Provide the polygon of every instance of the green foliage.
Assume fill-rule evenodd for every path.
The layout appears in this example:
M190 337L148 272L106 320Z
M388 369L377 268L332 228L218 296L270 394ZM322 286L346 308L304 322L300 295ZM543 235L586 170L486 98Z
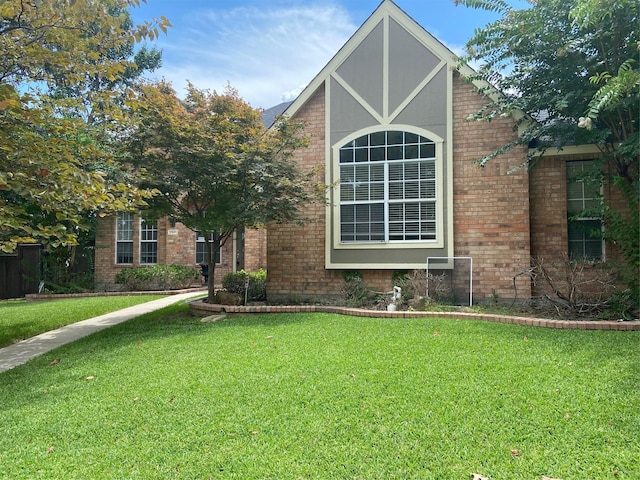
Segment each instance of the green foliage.
M162 82L139 88L135 116L136 126L125 144L128 160L134 165L149 172L147 186L162 192L152 203L152 207L164 214L170 214L178 221L207 238L216 233L207 261L209 268L209 301L213 299L215 263L210 260L234 233L245 228L264 227L268 222L283 223L301 220L301 206L319 197L314 189L314 172L302 172L291 158L296 149L309 143L301 122L282 117L266 132L261 121L260 113L239 97L238 92L230 87L222 94L199 89L190 84L185 99L179 99L170 84Z
M392 274L392 284L395 285L400 286L402 287L406 282L409 276L410 272L407 270L394 270Z
M621 105L637 100L637 92L640 81L640 72L633 67L637 63L636 59L632 58L627 60L619 67L616 77L612 76L608 71L599 72L590 78L590 81L595 84L603 84L603 86L596 92L589 105L588 116L593 119L599 118L604 111L611 110L615 110L619 109Z
M344 270L342 273L344 281L347 282L355 280L362 280L362 274L360 271L352 270Z
M540 0L521 10L513 9L501 0L457 0L459 4L501 12L502 18L477 31L467 44L467 54L461 62L481 64L476 73L470 73L467 79L481 86L480 91L488 94L488 103L471 119L490 120L519 112L526 114L515 115L518 138L477 161L482 165L518 145L534 145L524 166L531 166L550 147L592 144L601 152L605 175L602 183L627 201L625 206L616 209L605 201L597 215L610 225L606 234L623 256L627 271L624 276L627 288L638 293L638 273L640 177L640 70L638 59L640 41L638 0Z
M79 293L94 290L94 274L93 269L94 263L95 221L88 221L88 230L80 230L77 235L77 245L59 246L55 248L50 246L44 250L41 258L42 264L42 279L45 283L44 288L46 292L57 293Z
M13 0L0 3L0 35L2 39L2 55L0 59L0 82L54 81L60 85L77 85L101 73L103 78L112 80L119 76L129 64L121 62L120 58L109 58L110 53L118 50L137 41L157 36L157 27L164 30L171 25L164 16L134 27L129 17L123 22L127 9L138 5L140 0L102 0L98 2L87 0L46 0L28 3Z
M60 283L51 280L45 281L43 293L65 294L82 293L93 291L94 287L94 277L93 273L88 272L84 272L79 274L74 274L69 277L63 279L64 281Z
M616 290L611 297L609 307L606 311L602 313L601 318L605 320L613 319L630 321L637 320L640 313L640 304L638 300L639 295L637 289L634 293L632 289Z
M110 138L104 129L123 120L126 93L121 87L124 79L133 79L139 66L128 58L136 41L142 38L151 38L171 24L164 18L134 26L126 9L138 4L140 0L106 0L98 2L88 0L27 2L12 0L0 2L0 252L13 252L19 243L43 243L53 248L77 244L78 234L88 229L89 218L144 205L151 192L141 191L127 181L112 179L102 166L125 175L104 143ZM101 122L91 121L100 116Z
M485 83L484 92L496 94L474 118L489 120L518 111L526 113L517 121L521 134L519 140L508 147L537 140L540 154L551 144L597 144L608 150L637 130L640 85L638 81L637 48L639 37L637 4L634 0L590 1L540 0L527 9L517 10L507 6L501 0L459 0L459 3L476 8L487 8L502 12L502 18L477 31L467 44L468 53L462 61L480 63L477 74L471 74L468 79ZM582 128L577 124L593 107L593 128ZM599 82L611 82L616 77L615 84L600 92Z
M361 272L356 270L344 270L342 273L344 281L344 285L342 295L345 306L359 308L363 308L376 303L377 294L372 287L371 287L363 281Z
M149 290L171 290L175 289L186 288L190 286L199 279L200 275L196 269L180 265L151 265L153 266L133 267L126 267L122 269L116 274L115 281L119 284L124 284L130 291Z
M346 307L365 308L376 308L378 304L383 303L386 305L385 299L381 298L379 294L370 286L363 281L362 278L356 275L349 275L349 279L344 282L343 293L344 303Z
M87 170L86 165L87 158L105 158L104 153L92 141L79 146L79 133L86 129L83 121L57 117L48 106L29 106L29 96L18 94L14 87L0 83L0 182L0 252L12 252L19 243L43 242L54 248L61 245L74 244L80 231L88 228L86 213L129 209L140 203L151 194L120 183L108 184L102 172Z
M266 283L267 273L265 269L261 269L256 272L248 272L241 270L238 272L230 272L224 275L222 281L222 285L225 290L242 295L244 299L246 282L248 278L247 301L262 301L266 300Z

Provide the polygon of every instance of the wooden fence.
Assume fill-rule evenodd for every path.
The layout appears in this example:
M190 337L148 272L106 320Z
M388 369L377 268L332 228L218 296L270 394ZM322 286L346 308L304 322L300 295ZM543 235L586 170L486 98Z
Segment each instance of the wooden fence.
M19 298L31 293L38 293L38 289L40 280L40 261L41 245L20 245L15 255L0 255L0 299Z

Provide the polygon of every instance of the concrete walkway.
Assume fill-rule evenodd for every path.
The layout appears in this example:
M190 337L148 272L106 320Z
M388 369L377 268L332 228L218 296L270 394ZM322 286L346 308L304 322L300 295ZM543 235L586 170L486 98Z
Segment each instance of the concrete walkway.
M192 292L174 295L137 305L65 326L55 330L47 332L0 349L0 373L22 364L33 358L37 357L58 347L75 341L96 332L139 316L162 308L187 299L202 296L202 293Z

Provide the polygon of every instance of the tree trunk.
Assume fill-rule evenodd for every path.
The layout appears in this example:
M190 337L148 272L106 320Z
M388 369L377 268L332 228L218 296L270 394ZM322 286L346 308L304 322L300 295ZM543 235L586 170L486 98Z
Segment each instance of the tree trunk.
M213 303L215 295L215 271L217 255L221 247L220 244L220 240L218 235L207 231L204 235L205 243L205 262L209 273L207 285L208 290L207 303ZM213 241L210 239L213 238Z
M208 282L208 292L207 303L214 303L215 291L215 285L214 280L216 264L216 260L222 248L228 239L231 238L235 228L227 232L223 232L222 234L214 232L207 232L205 235L206 254L205 259L208 266L209 275Z

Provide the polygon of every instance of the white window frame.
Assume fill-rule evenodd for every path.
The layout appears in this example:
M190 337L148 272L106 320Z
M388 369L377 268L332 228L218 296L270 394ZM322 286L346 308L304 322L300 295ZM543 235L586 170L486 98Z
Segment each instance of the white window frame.
M434 248L440 248L444 246L444 205L446 201L444 197L444 184L447 180L443 174L443 139L431 132L404 125L388 125L366 129L350 136L337 143L333 148L333 182L338 186L334 189L335 199L333 203L334 248L391 248L414 248L418 245L422 248L427 244ZM367 205L363 200L346 201L341 198L340 177L341 168L340 155L342 149L350 143L368 135L372 135L381 132L403 132L403 144L389 144L388 136L385 140L384 148L398 146L405 148L414 144L406 141L406 134L417 135L425 139L433 153L426 158L404 158L400 160L390 160L385 156L384 160L370 161L356 162L354 157L354 164L367 165L377 164L384 165L384 181L378 182L384 186L384 200L377 199L368 203L384 203L384 237L373 240L364 240L344 241L342 233L342 223L341 214L342 206L352 204ZM390 199L389 169L393 165L409 165L417 162L423 165L430 164L433 170L433 174L429 181L434 184L432 193L430 198L417 197L413 203L410 199ZM433 205L434 219L429 220L432 228L432 232L429 237L397 239L390 230L390 207L395 204L402 204L406 205L420 203L424 205ZM403 224L412 223L410 220L402 219ZM372 147L377 149L383 145ZM369 181L368 186L373 184Z
M133 264L134 254L133 250L134 238L134 215L130 212L117 212L115 220L115 228L116 232L115 239L115 263L119 265L129 265ZM125 254L126 254L130 261L120 261ZM123 253L123 247L129 246L129 252Z
M139 263L142 265L153 265L158 263L158 224L157 220L150 221L140 218L139 223Z
M591 222L592 223L599 222L601 230L603 226L602 218L594 217L579 217L570 219L575 213L595 205L601 201L603 192L601 185L597 193L590 192L587 184L581 180L572 181L569 170L571 166L579 166L581 171L584 172L593 168L595 164L595 160L578 160L574 161L568 161L566 165L567 175L567 246L569 257L574 260L583 261L605 262L605 243L603 238L598 239L589 237L587 231L579 232L581 238L572 241L570 234L571 225L575 224ZM600 255L591 257L587 256L588 244L595 245L600 245ZM570 184L581 187L575 196L570 190ZM581 255L575 256L578 244L580 247ZM580 204L574 208L570 207L571 202Z

